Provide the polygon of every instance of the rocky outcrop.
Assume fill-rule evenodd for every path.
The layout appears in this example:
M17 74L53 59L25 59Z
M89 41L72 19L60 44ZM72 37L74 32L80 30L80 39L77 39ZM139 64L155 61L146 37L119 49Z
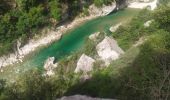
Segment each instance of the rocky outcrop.
M84 54L82 54L82 55L78 61L77 64L77 66L74 72L77 73L83 71L81 72L86 73L93 70L93 63L96 61L94 59Z
M126 8L128 6L128 2L127 1L129 0L115 0L116 2L116 8L114 9L119 10Z
M119 23L119 24L111 26L109 30L113 33L114 32L123 24L121 23Z
M102 5L104 6L100 8L96 7L93 3L89 8L89 10L88 10L90 15L94 15L97 16L95 15L100 16L104 16L109 14L116 8L116 4L114 1L112 4L108 6L104 5Z
M144 23L144 27L149 27L153 21L154 20L150 20Z
M128 5L128 7L133 8L137 8L142 9L147 8L151 10L153 10L157 8L157 6L158 0L155 0L151 2L138 2L140 1L133 2ZM145 0L143 0L143 1L144 1Z
M0 57L0 68L2 71L2 68L13 64L16 63L22 62L22 59L21 58L23 57L20 49L21 44L20 40L18 40L15 49L16 47L15 53L7 54L9 55Z
M45 61L44 66L44 68L46 72L46 75L50 76L54 75L53 69L54 70L58 65L58 63L54 63L55 58L54 57L50 57Z
M97 37L100 35L100 32L96 32L96 33L90 35L89 38L90 39L95 41L96 39L97 41Z
M58 100L117 100L115 99L111 99L97 98L93 98L88 96L82 95L76 95L72 96L65 96L59 99L55 99Z
M112 61L118 59L120 55L124 53L124 51L119 47L117 43L113 38L109 37L106 36L105 39L96 46L97 52L101 59L102 60L104 61L106 66L110 64L111 62Z
M18 40L15 48L16 48L15 52L7 55L5 56L0 57L0 69L2 69L4 67L17 63L22 62L22 58L23 59L25 55L27 55L32 52L35 51L36 48L42 46L42 45L46 45L50 43L55 40L59 40L61 38L62 34L57 32L52 31L48 31L49 34L51 34L47 36L42 39L42 38L35 40L33 40L33 39L28 42L28 44L27 44L22 47L21 48L21 44L20 40Z

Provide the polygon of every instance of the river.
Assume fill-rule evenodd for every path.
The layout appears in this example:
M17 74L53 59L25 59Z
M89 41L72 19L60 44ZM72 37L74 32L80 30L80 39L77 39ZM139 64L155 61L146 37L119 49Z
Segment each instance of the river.
M42 69L43 67L44 61L49 57L54 57L58 60L63 57L68 56L69 54L78 50L85 44L85 39L91 34L98 31L103 32L109 33L109 28L113 25L115 25L121 22L126 22L128 21L140 11L138 9L134 9L128 8L127 9L119 11L116 13L106 16L97 18L86 22L71 30L64 35L61 40L57 41L46 47L42 48L29 56L29 57L26 58L23 63L17 64L13 66L8 66L10 67L5 68L3 73L0 73L0 79L5 78L12 78L20 73L25 71L26 70L36 68Z

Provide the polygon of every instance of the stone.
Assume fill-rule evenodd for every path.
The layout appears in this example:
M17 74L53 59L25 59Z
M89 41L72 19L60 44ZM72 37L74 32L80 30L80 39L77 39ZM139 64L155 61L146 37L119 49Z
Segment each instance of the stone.
M55 58L54 57L50 57L45 61L44 66L45 71L46 69L46 75L50 76L53 75L54 75L53 69L54 70L58 65L58 63L54 63Z
M153 21L154 20L150 20L144 23L145 28L146 27L149 27Z
M114 32L123 24L121 23L118 24L113 26L111 26L109 30L113 33Z
M83 71L81 72L86 73L93 70L93 63L96 61L94 59L84 54L82 54L82 55L78 61L77 64L77 66L74 72L77 73Z
M82 95L75 95L71 96L65 96L59 99L55 99L58 100L117 100L115 99L111 99L97 98L93 98L88 96Z
M97 52L99 56L101 59L102 60L104 61L106 66L107 66L114 60L118 59L120 55L124 53L124 51L118 46L117 41L110 37L106 36L105 39L96 46Z
M100 32L95 32L95 33L90 35L89 38L90 39L95 41L100 34Z
M90 15L95 15L96 17L96 15L100 16L104 16L110 14L113 10L114 12L115 7L116 9L116 4L114 1L112 4L108 6L104 5L100 8L95 6L94 4L90 5L88 11Z

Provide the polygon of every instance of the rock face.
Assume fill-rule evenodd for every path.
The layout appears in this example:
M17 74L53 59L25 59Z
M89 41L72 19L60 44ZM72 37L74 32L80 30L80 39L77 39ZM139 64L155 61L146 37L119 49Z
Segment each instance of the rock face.
M102 16L107 15L111 13L116 7L116 3L114 1L111 5L107 6L105 6L105 5L101 8L96 7L93 3L89 8L89 10L88 10L90 15L93 15L97 16L95 15Z
M45 71L46 69L46 74L49 76L54 75L54 74L53 70L57 67L58 63L53 64L55 63L54 62L55 58L54 57L50 57L45 61L44 66Z
M145 28L146 27L149 27L153 21L154 20L150 20L144 23Z
M65 96L59 99L55 99L58 100L117 100L115 99L110 99L98 98L94 98L87 96L79 95L76 95L72 96L65 97L67 96Z
M111 62L112 61L118 59L120 55L124 53L124 51L119 47L117 43L113 38L109 37L106 36L105 39L96 46L97 52L101 59L102 60L105 62L105 65L109 65Z
M88 56L84 54L82 54L82 55L78 61L77 64L77 66L74 72L77 73L82 71L84 73L88 73L86 72L92 71L93 67L93 62L94 64L95 60Z
M128 6L128 2L127 1L129 0L115 0L116 2L116 10L118 10L126 8Z
M157 8L157 6L158 0L155 0L151 2L147 2L147 0L142 0L142 2L138 1L137 1L130 3L128 7L133 8L137 8L141 9L148 8L151 10L153 10Z
M21 57L22 59L22 54L20 48L21 44L20 40L18 40L16 46L16 48L15 53L12 53L5 56L0 57L0 68L2 71L2 68L13 64L15 63L22 62Z
M90 35L89 38L90 39L95 41L100 34L100 32L96 32L96 33Z
M115 32L120 26L121 25L123 24L121 23L118 24L111 27L110 28L109 30L112 32Z
M0 57L0 69L2 69L4 67L17 63L22 62L22 58L23 59L25 55L27 55L31 52L32 52L38 47L49 44L53 41L55 40L59 40L61 38L62 34L62 32L59 33L59 31L57 32L50 30L48 32L50 35L47 36L42 39L38 39L38 40L31 39L28 44L27 44L22 47L21 46L20 48L21 44L20 40L18 40L15 48L13 49L16 49L15 52L4 56Z

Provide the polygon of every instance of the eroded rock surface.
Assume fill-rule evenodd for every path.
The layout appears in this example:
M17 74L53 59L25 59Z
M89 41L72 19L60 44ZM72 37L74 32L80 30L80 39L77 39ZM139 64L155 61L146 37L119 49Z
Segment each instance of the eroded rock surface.
M96 61L94 59L84 54L82 54L82 55L78 61L77 64L77 66L74 72L77 73L83 71L81 72L86 73L93 70L93 63Z
M55 99L58 100L117 100L115 99L111 99L97 98L93 98L88 96L80 95L76 95L72 96L65 96L59 99Z
M100 34L100 32L95 32L95 33L90 35L89 38L90 39L95 41Z
M122 24L123 23L119 23L119 24L111 26L109 30L112 32L115 32Z
M111 62L112 61L118 59L120 55L124 53L124 51L118 46L117 41L116 42L113 38L106 36L105 39L96 46L97 52L101 59L102 60L105 62L105 65L109 65Z
M144 27L149 27L153 21L154 20L150 20L144 23Z
M116 7L116 3L114 1L111 5L107 6L103 5L103 7L99 8L97 7L93 4L90 6L88 12L89 10L90 15L95 15L102 16L110 14Z
M53 69L54 70L58 65L58 63L54 63L55 58L54 57L50 57L45 61L44 66L45 71L46 69L46 75L50 76L53 75L54 75Z

